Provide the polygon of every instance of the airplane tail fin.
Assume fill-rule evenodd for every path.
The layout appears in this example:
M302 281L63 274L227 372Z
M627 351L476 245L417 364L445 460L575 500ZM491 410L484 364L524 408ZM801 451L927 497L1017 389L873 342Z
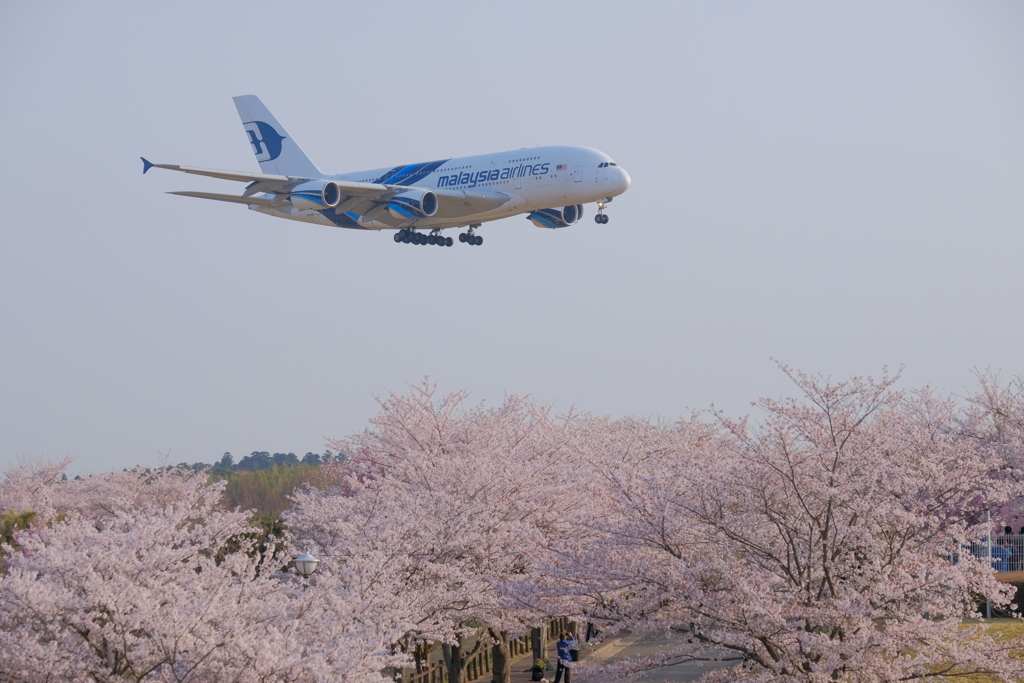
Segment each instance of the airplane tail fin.
M257 96L253 95L245 95L232 98L236 107L261 169L264 173L315 178L324 177L320 171L295 142Z

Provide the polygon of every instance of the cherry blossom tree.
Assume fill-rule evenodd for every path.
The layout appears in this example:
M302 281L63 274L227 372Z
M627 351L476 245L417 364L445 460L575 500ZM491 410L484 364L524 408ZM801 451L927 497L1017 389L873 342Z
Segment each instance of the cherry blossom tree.
M35 462L24 461L2 471L3 479L0 483L0 511L21 512L30 512L43 519L51 519L56 513L56 508L62 506L64 489L58 486L67 469L73 461L69 456L58 462L43 460Z
M362 604L351 592L324 577L325 590L306 590L294 574L277 571L289 558L258 556L246 513L223 509L221 484L205 487L202 478L175 471L117 473L59 491L45 491L37 485L43 475L20 472L6 481L7 499L26 505L68 500L76 488L86 499L16 535L17 549L7 546L0 586L0 680L21 682L67 680L118 681L363 681L379 679L384 668L399 663L388 647L399 636L385 626L353 617ZM33 486L19 497L10 490L27 482ZM93 495L101 489L107 496L100 506ZM66 485L47 480L44 486L61 487Z
M558 469L564 467L565 444L560 424L547 411L518 396L508 396L498 408L465 408L465 393L436 397L436 387L422 383L404 395L392 394L382 401L380 413L370 421L373 427L344 441L330 442L330 447L347 453L349 476L344 486L324 491L310 488L295 495L295 508L285 516L298 539L341 565L359 557L372 557L382 566L399 566L403 579L393 586L395 600L413 607L418 615L405 640L407 646L426 640L441 641L451 683L461 681L466 663L475 650L466 651L466 636L477 635L475 648L494 644L499 681L508 675L508 640L544 617L544 610L524 597L523 587L532 585L534 561L565 525L559 508L566 503ZM365 593L380 591L372 583L361 587ZM487 626L483 632L470 624Z
M971 435L970 415L929 391L898 392L890 378L833 383L785 369L801 391L800 399L760 402L766 417L760 425L716 414L714 424L694 418L668 431L634 419L590 425L595 494L607 502L607 514L590 518L605 539L599 547L580 547L565 555L569 575L590 572L595 605L605 617L636 627L671 629L680 633L678 656L696 658L728 655L745 665L707 674L706 680L843 680L890 681L986 672L1005 679L1022 674L1022 664L1010 655L1021 643L998 641L977 626L965 626L963 616L978 617L977 600L987 598L1004 607L1011 601L1012 589L995 581L991 570L962 550L969 541L987 532L972 525L980 511L1015 497L1020 488L1006 475L1008 459Z
M967 398L975 408L981 411L976 423L980 422L982 428L977 431L977 435L1006 450L1004 454L1006 458L1019 467L1024 466L1024 386L1024 378L1016 377L1004 384L996 374L990 372L978 373L978 390Z
M571 615L621 628L663 628L677 635L678 648L653 661L628 663L604 671L608 678L683 659L726 657L743 665L707 674L707 681L887 681L987 673L1004 680L1024 674L1013 654L1022 643L999 640L964 618L977 618L979 599L1008 607L1014 591L995 580L991 569L964 549L990 531L978 523L985 509L1008 510L1020 499L1024 450L1024 390L983 375L979 392L963 403L924 390L899 392L892 377L835 383L784 368L799 389L798 399L760 401L760 423L712 412L667 424L575 414L559 418L524 397L509 396L498 406L468 406L465 392L441 396L427 382L384 398L368 430L328 444L348 458L322 464L313 483L293 493L286 535L261 555L248 512L225 507L222 484L206 486L205 475L167 468L113 473L62 482L68 462L11 468L0 483L0 511L17 519L0 559L0 681L373 681L411 662L410 652L428 642L442 643L450 683L461 683L473 648L493 647L496 681L509 680L509 640L551 615ZM308 550L322 559L318 573L305 580L285 568L290 557Z
M1006 383L1001 382L998 375L990 372L978 373L978 390L966 397L973 411L971 419L965 427L975 438L1000 454L1009 466L1004 475L1019 481L1024 474L1024 378L1017 377ZM997 507L992 511L993 519L998 521L998 526L1008 524L1015 528L1024 527L1024 496L1018 496L1005 504Z

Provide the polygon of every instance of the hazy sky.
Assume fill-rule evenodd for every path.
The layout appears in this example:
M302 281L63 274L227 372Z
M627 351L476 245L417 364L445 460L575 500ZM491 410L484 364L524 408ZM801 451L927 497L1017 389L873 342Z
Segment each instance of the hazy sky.
M158 452L171 452L171 461L215 461L224 452L324 450L324 440L362 429L376 410L375 396L430 376L445 391L466 388L474 400L499 401L506 390L601 414L677 415L712 404L742 414L757 397L789 394L792 387L770 358L838 379L904 365L904 383L963 393L977 367L1024 375L1024 2L453 2L37 3L0 3L0 115L3 204L0 245L0 465L20 457L75 455L77 472L156 464ZM541 145L585 145L607 152L632 175L632 188L609 207L610 224L595 225L590 204L583 222L567 230L540 230L521 217L484 225L485 246L443 249L394 244L391 233L349 231L270 218L237 206L163 194L172 190L241 191L240 184L155 170L143 176L140 154L157 162L258 171L230 97L257 93L320 168L333 173Z

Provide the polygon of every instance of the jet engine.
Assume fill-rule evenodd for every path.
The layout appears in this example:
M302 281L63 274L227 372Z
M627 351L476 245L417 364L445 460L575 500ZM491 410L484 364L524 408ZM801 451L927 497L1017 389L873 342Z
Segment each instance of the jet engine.
M545 228L564 228L576 223L582 218L583 212L583 205L570 205L563 208L554 208L542 209L531 213L526 217L530 220L538 227Z
M400 219L413 219L433 216L438 211L438 200L436 195L428 190L414 189L394 196L389 201L388 208L393 217Z
M297 208L305 210L320 210L336 206L340 202L341 194L339 186L333 181L316 180L297 185L290 191L290 202Z

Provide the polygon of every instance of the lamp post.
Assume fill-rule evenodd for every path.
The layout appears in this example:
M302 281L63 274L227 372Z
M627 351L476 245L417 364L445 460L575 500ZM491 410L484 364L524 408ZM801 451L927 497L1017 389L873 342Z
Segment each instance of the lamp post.
M298 573L308 580L308 577L314 573L320 560L307 552L293 560L293 564L294 564Z

